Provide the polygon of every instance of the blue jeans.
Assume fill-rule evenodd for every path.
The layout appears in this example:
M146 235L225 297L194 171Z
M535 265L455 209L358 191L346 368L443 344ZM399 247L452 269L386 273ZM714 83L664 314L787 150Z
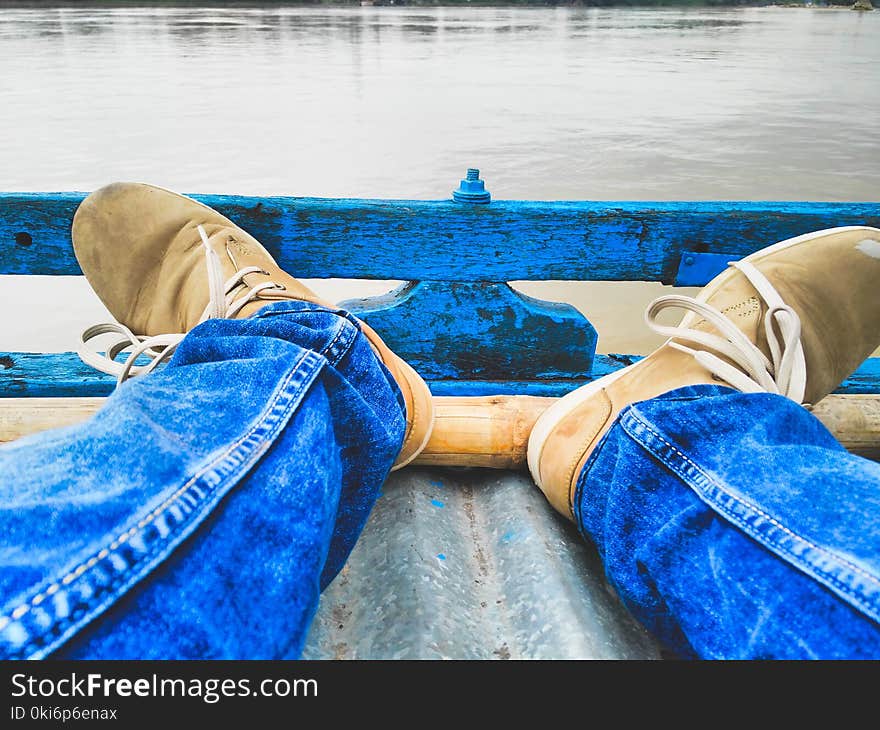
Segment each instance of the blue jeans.
M298 657L321 591L342 568L402 443L405 424L401 394L349 315L307 303L279 301L246 320L211 320L193 330L164 369L123 385L92 420L82 425L40 434L0 448L0 656L8 658L281 658ZM880 656L877 540L880 535L880 466L847 454L812 415L779 396L739 394L723 387L698 385L626 409L584 468L576 492L576 516L582 532L597 544L610 580L629 609L671 648L686 657Z
M350 315L305 302L271 303L246 320L211 320L193 329L164 369L122 385L93 419L81 425L35 435L0 448L0 658L267 658L298 657L321 591L342 567L362 528L401 445L405 427L403 400L397 387Z
M610 581L634 616L679 656L709 658L880 658L880 464L849 454L811 413L784 397L767 394L742 394L721 386L701 385L677 390L626 408L585 465L575 490L575 517L581 532L596 542Z

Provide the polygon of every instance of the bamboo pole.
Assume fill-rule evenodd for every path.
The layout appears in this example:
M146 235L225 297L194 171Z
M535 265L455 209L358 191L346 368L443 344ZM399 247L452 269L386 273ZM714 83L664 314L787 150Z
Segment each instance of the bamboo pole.
M528 438L536 419L557 399L529 396L487 396L483 397L435 397L435 427L429 442L414 464L442 466L472 466L505 469L523 469L525 465ZM813 412L848 450L880 461L880 395L830 395L817 405ZM81 422L94 413L103 403L104 398L0 398L0 442L8 442L34 432Z
M435 396L433 400L435 413L434 429L426 447L413 463L419 464L445 466L474 466L504 469L519 469L525 467L527 442L532 428L543 411L555 402L555 398L527 396L440 397Z
M0 398L0 443L12 441L35 432L71 425L84 421L100 408L105 399L96 397L90 398L71 397L67 398Z
M822 422L849 451L880 462L880 395L829 395L814 407L813 412Z

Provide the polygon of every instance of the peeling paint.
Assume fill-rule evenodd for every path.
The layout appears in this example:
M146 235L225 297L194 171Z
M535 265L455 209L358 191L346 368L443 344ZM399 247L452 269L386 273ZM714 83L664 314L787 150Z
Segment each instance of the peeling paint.
M457 205L449 201L407 201L194 195L196 199L219 210L254 235L281 263L305 278L363 278L454 281L571 280L662 280L671 284L683 246L740 257L773 243L810 231L855 223L880 227L880 206L876 203L790 202L738 202L494 201L488 206ZM0 241L13 241L16 233L27 231L40 245L0 247L0 274L80 274L70 243L69 234L73 213L85 195L78 193L0 193Z

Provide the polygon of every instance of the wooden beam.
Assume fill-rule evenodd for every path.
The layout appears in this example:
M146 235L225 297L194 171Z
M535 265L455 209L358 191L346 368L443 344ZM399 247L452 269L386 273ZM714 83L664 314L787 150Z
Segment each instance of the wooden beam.
M661 281L672 284L680 276L679 262L684 252L715 252L736 259L778 241L815 230L844 225L880 225L880 203L764 202L493 201L490 205L465 205L446 200L427 201L195 195L199 200L221 211L260 240L286 270L303 279L336 277L425 281L606 280ZM0 274L39 274L78 275L80 271L71 247L69 224L84 193L1 193L0 198ZM698 268L688 277L689 284L704 284L715 270Z
M115 379L84 364L74 352L48 353L0 352L0 400L7 398L48 398L52 399L85 396L93 397L109 395L115 387ZM547 377L523 380L507 377L501 380L484 378L481 373L469 373L470 377L450 379L442 364L406 358L425 378L435 396L470 396L509 395L560 396L595 379L627 366L640 359L638 355L616 354L600 354L595 356L590 377L576 377L574 373L558 370ZM880 392L880 356L865 361L835 392L839 394L874 394ZM503 350L504 340L496 340L500 356L511 357ZM459 349L467 349L468 341L461 335L457 342ZM399 354L406 351L399 347L394 350Z
M524 469L528 437L537 418L556 399L531 396L483 396L479 397L435 397L436 425L431 439L416 464L443 466L471 466L504 469ZM814 413L848 450L866 457L880 461L880 395L830 395L815 407ZM104 402L104 398L0 398L0 442L8 442L34 432L81 422L95 412Z

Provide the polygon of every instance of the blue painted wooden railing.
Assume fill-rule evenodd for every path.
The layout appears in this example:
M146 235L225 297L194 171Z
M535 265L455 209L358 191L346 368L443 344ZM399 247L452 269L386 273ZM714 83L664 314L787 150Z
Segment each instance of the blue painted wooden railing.
M516 280L607 280L652 281L681 285L703 285L727 263L779 240L822 228L858 224L880 226L880 203L732 202L544 202L494 201L487 205L442 201L363 200L195 195L198 199L222 212L258 238L288 271L303 278L403 279L408 282L388 295L346 302L346 306L370 323L402 357L410 361L426 378L435 394L473 395L511 393L559 395L633 361L633 355L595 355L597 334L590 322L571 306L541 301L515 292L506 282ZM0 193L0 274L80 275L70 243L70 223L82 193ZM83 366L74 354L0 353L0 397L105 395L113 388L112 380ZM880 360L870 359L837 392L880 392Z

